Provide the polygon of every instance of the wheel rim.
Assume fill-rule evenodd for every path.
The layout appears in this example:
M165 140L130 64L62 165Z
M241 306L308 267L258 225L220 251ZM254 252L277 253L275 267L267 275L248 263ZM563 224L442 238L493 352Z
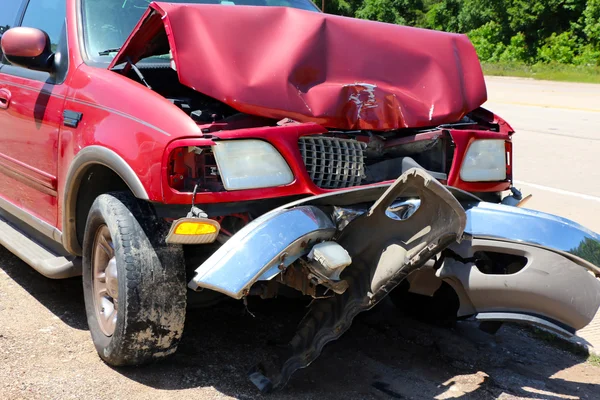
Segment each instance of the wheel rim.
M101 225L96 232L94 240L92 258L92 270L93 276L92 287L94 298L94 306L97 318L101 331L107 336L112 336L115 330L117 320L118 302L118 284L117 267L113 242L107 225Z

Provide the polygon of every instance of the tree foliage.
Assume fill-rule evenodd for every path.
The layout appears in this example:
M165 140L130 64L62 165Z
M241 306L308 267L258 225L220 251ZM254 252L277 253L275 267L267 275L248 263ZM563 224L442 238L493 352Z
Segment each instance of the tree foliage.
M588 65L600 65L600 0L363 0L327 0L326 11L335 14L392 23L467 34L475 46L482 61L494 62L554 63Z

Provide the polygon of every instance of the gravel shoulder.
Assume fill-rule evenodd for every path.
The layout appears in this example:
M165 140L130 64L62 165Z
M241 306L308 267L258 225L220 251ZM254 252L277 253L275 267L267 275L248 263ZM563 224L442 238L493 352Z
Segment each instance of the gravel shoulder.
M141 368L113 369L104 364L96 354L87 330L80 279L53 281L41 276L0 246L0 399L169 399L176 398L199 399L228 398L315 399L319 398L344 399L350 398L373 399L399 398L406 399L494 399L535 398L596 399L600 397L600 368L585 362L585 357L568 352L536 338L530 332L514 326L503 326L496 336L486 335L470 323L462 323L453 328L442 328L420 323L402 316L387 301L358 318L349 332L326 348L321 357L310 367L296 373L284 391L262 397L246 379L246 370L273 350L273 345L286 339L302 316L304 304L300 302L280 301L249 305L256 317L248 314L239 302L226 302L205 310L190 310L183 341L177 354L165 362Z

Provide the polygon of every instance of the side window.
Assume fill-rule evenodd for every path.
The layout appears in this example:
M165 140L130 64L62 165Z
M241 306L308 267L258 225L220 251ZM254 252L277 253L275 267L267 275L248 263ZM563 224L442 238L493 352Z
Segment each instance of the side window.
M22 21L21 26L28 27L37 28L44 31L49 35L52 47L52 51L56 51L65 19L66 11L66 0L29 0L29 2Z
M18 12L22 2L21 0L2 0L2 4L0 7L2 11L0 13L0 38L4 32L14 26L16 21ZM4 58L0 47L0 61L4 63Z

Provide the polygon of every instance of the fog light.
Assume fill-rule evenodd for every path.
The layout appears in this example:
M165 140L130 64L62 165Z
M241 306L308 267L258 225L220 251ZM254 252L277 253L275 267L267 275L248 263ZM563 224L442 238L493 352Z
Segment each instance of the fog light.
M169 234L167 235L166 242L170 244L206 244L213 243L216 239L220 230L220 226L218 222L207 218L182 218L173 222Z

